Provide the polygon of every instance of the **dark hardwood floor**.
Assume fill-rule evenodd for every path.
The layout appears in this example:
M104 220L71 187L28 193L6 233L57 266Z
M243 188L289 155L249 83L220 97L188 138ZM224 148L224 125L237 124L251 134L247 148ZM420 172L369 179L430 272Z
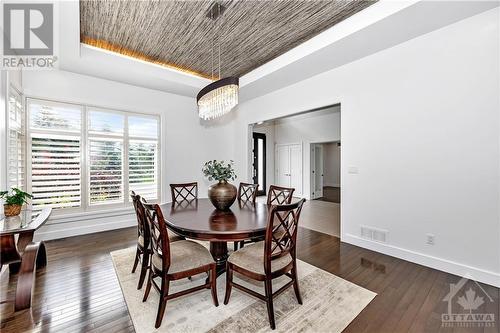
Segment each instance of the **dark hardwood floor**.
M37 274L32 310L13 313L13 299L17 277L10 278L5 268L0 277L0 317L1 333L31 331L46 332L134 332L133 326L108 252L135 245L136 228L118 230L58 240L47 242L48 266ZM443 299L449 291L449 284L458 282L459 277L340 242L338 238L302 228L299 231L299 259L303 260L377 293L375 298L347 328L345 332L498 332L499 300L500 289L491 286L480 284L494 301L488 305L486 310L495 314L495 327L483 328L441 328L441 314L446 312L447 306Z
M320 198L316 200L318 200L336 203L340 203L340 188L338 187L326 186L324 187L323 188L323 197Z

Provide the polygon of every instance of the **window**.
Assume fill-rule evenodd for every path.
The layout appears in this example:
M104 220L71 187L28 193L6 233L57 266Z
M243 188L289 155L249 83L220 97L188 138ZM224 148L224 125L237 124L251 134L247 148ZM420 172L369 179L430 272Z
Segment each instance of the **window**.
M35 211L43 207L62 208L73 208L82 206L82 137L81 130L83 109L76 105L29 100L28 105L30 119L31 181L30 191L33 195L32 205Z
M123 202L124 193L123 178L124 171L123 160L124 151L123 150L124 126L125 116L121 114L98 111L93 110L89 112L88 120L89 134L88 144L89 168L89 193L90 205L96 205Z
M25 189L25 124L25 114L23 108L21 95L15 88L10 87L9 93L8 112L8 138L7 142L8 148L8 163L7 168L8 176L7 181L8 188L15 187L21 189Z
M31 157L28 164L32 174L28 189L34 194L33 203L34 210L49 206L54 208L79 210L98 209L104 207L130 205L129 191L133 190L147 199L153 201L159 199L158 161L159 147L159 117L148 116L71 104L28 99L28 107L30 123L29 130Z

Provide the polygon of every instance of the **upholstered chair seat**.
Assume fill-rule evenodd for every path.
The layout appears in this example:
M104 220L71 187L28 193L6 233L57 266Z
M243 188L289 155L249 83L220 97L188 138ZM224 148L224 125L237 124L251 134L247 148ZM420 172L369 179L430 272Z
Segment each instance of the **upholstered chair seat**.
M169 234L169 238L170 242L175 242L181 240L185 239L184 238L175 234ZM144 238L142 235L138 237L138 244L142 247L144 247Z
M264 247L264 241L259 242L255 243L246 246L239 250L231 254L228 259L229 262L242 268L248 271L263 275L265 275L264 268L264 260L265 256ZM271 261L271 272L279 270L285 267L293 261L292 256L288 253L281 257Z
M180 236L173 234L175 235L170 235L169 233L169 238L170 242L175 242L181 240L185 239L184 238ZM144 247L144 237L139 235L137 243L142 247Z
M168 273L172 274L193 269L198 267L215 263L210 253L205 247L198 243L187 240L179 240L170 244L170 253L171 255ZM160 255L155 253L152 257L152 263L158 271L162 271L162 259Z

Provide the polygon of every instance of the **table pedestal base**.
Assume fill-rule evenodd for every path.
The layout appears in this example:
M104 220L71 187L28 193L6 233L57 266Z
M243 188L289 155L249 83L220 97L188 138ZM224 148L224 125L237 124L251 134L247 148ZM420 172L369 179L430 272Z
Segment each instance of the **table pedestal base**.
M34 283L35 272L35 264L37 269L47 266L47 258L44 242L32 242L34 232L20 233L16 246L14 235L2 235L0 238L0 265L9 264L9 274L15 274L19 273L16 289L15 304L15 311L23 310L30 307L31 303L31 297L32 287Z
M216 241L214 242L210 242L210 251L216 263L217 267L217 276L219 276L225 272L226 270L226 263L228 256L228 251L227 242L220 242Z

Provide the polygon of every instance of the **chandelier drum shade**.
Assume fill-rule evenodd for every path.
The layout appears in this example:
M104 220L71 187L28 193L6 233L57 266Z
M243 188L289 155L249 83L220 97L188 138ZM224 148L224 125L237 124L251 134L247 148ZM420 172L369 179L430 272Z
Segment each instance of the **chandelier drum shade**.
M228 77L216 81L206 86L198 93L197 98L199 117L205 120L211 120L223 116L229 112L238 104L239 84L239 78L235 77Z
M218 79L205 87L197 94L197 101L199 117L205 120L211 120L222 116L228 113L238 104L239 86L239 78L231 76L229 77L221 78L220 47L220 25L219 23L218 54ZM215 22L224 12L227 8L218 3L214 3L211 7L207 15L208 18ZM212 77L214 73L213 63L214 65L214 50L212 47ZM215 33L214 35L214 47L215 45Z

